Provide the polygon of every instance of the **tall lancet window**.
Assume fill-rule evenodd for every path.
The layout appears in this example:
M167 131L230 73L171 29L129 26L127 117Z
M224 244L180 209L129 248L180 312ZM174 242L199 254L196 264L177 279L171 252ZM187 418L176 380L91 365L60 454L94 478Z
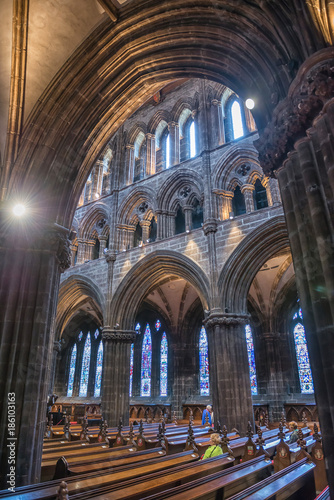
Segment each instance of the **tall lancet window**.
M303 325L303 319L302 310L300 309L293 315L293 332L296 354L298 369L300 385L301 389L301 393L307 394L314 393L313 379L310 365L309 358L307 343L305 333L305 329Z
M72 397L73 393L73 388L75 372L76 361L77 353L77 345L76 343L73 347L71 355L70 364L69 376L68 381L67 397Z
M195 127L195 123L196 122L192 121L189 131L190 147L190 158L193 158L195 155L196 157L196 146Z
M250 325L246 325L245 328L246 339L247 347L248 359L250 376L251 390L252 395L257 395L258 393L257 387L256 368L255 362L254 347L252 333Z
M199 342L199 348L200 370L200 395L204 396L210 394L209 375L208 345L207 336L205 328L202 326L200 333Z
M168 344L166 334L167 333L163 332L161 343L160 352L160 396L167 396L167 379L168 359Z
M233 131L233 138L236 139L243 136L244 134L243 125L242 120L241 109L240 105L238 101L234 101L234 102L231 108L232 123Z
M88 384L89 376L90 361L91 351L91 342L90 333L88 333L87 336L84 347L83 357L81 371L80 385L79 394L80 397L86 397L87 395Z
M166 168L167 170L170 166L170 136L168 133L166 140Z
M152 354L152 348L151 333L149 325L147 324L144 334L142 348L141 371L141 396L151 396L151 376Z
M129 392L129 396L132 397L133 376L133 372L134 356L134 345L132 342L130 349L130 373Z
M101 391L102 372L103 354L103 346L102 339L99 344L97 355L96 373L95 382L94 393L94 397L100 397Z

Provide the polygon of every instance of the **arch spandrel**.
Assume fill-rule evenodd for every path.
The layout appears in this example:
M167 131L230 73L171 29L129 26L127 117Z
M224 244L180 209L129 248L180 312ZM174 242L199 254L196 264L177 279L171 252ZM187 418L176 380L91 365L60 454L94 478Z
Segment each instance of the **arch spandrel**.
M290 53L294 55L294 66L298 66L313 51L322 47L320 38L305 41L301 31L312 23L308 16L301 17L294 5L282 3L274 8L224 1L215 11L212 4L176 1L167 5L158 5L152 1L122 9L118 23L103 22L76 51L59 72L39 100L26 124L19 154L9 182L8 197L12 192L41 193L47 198L47 218L69 226L89 170L115 131L147 98L147 94L153 94L169 81L186 77L205 77L228 86L244 98L251 89L254 96L260 96L256 119L259 129L266 123L273 109L272 94L274 89L279 99L285 96L293 75L289 69ZM287 28L297 16L301 32ZM279 23L281 33L277 34L276 23ZM231 45L231 35L235 41Z
M129 329L133 328L136 315L140 305L147 295L159 285L168 276L183 278L191 284L197 292L204 309L208 310L210 302L209 293L209 281L207 276L201 268L192 260L174 251L163 250L158 250L145 257L135 264L122 281L118 287L112 300L111 307L111 312L112 324L118 323L122 329Z
M284 216L278 216L271 219L260 226L256 231L245 237L229 257L220 273L218 281L218 293L220 297L220 305L223 311L234 313L243 313L247 311L247 298L249 289L254 278L261 265L267 260L281 250L290 248L288 236Z

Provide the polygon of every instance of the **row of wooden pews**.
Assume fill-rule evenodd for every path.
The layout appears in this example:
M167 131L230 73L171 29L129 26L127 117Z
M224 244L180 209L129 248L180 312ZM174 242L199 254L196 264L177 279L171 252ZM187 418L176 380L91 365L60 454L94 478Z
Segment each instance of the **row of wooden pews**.
M326 486L314 485L314 478L320 477L316 461L324 465L320 436L316 427L313 436L309 436L309 428L301 429L297 444L287 445L285 441L289 434L284 432L282 423L277 438L277 429L269 430L258 428L258 432L254 436L250 424L246 437L240 438L237 432L228 434L226 428L221 429L223 455L203 461L199 460L200 439L203 443L202 450L207 446L206 440L212 430L202 426L198 429L190 423L185 437L183 425L171 429L162 424L159 425L154 448L136 451L136 439L143 435L152 437L156 429L148 426L138 426L136 437L130 425L131 444L120 446L109 447L106 443L99 445L74 442L66 442L63 449L56 443L54 449L46 449L42 459L52 463L58 479L66 476L66 482L59 486L59 480L54 480L39 484L17 489L16 495L3 495L0 491L0 498L12 498L32 500L56 498L59 489L58 498L139 499L161 499L165 498L194 499L235 498L242 498L270 498L291 498L287 496L295 489L296 498L303 500L315 499L315 490L320 491ZM274 463L280 449L279 445L286 446L290 454L290 462L287 466L273 474L272 457L277 447ZM166 455L167 447L170 453L170 440L178 438L189 451ZM119 435L126 440L127 436L119 426L117 430ZM277 490L277 496L261 496ZM288 481L292 484L286 488L281 486ZM309 496L303 496L303 487ZM246 491L251 486L255 489Z

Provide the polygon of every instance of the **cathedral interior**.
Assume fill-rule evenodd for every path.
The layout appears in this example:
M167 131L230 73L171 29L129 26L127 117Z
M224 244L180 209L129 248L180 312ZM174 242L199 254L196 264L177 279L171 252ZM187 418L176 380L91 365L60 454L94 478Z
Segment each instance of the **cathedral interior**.
M248 422L262 421L279 422L283 411L288 420L316 422L320 425L329 488L334 492L334 257L333 247L334 179L334 8L329 0L182 0L84 0L2 0L0 7L0 174L1 182L0 307L1 469L0 489L7 489L8 434L14 428L16 487L39 482L49 396L56 395L50 413L68 415L76 422L87 415L105 419L111 427L143 419L157 422L161 417L200 421L206 405L213 405L213 419L245 435ZM14 406L16 416L11 420L7 408Z

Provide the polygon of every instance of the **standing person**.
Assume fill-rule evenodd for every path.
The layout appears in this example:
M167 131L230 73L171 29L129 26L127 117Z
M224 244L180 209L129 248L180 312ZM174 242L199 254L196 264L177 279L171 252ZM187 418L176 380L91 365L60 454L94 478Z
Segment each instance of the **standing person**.
M289 428L292 432L290 436L290 438L287 442L287 444L291 444L297 441L298 439L298 426L296 422L295 421L291 421L289 424Z
M208 422L211 427L212 423L212 417L211 419L212 407L209 405L207 405L205 410L203 411L202 418L202 425L205 425L206 421L206 417L208 414Z
M202 459L204 459L218 456L224 454L220 445L221 443L221 439L218 433L213 433L210 438L210 444L204 455Z

